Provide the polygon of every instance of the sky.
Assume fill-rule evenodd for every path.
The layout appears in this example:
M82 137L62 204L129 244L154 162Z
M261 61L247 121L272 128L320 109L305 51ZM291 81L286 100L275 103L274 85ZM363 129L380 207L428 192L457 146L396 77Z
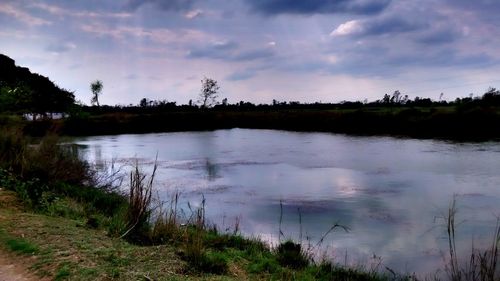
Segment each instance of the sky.
M198 100L202 78L207 77L217 80L220 86L220 99L225 98L232 104L241 100L257 103L270 103L274 100L308 102L373 101L398 90L412 98L419 96L438 100L440 96L447 100L484 93L488 87L500 87L500 2L495 0L237 0L95 0L77 1L55 0L50 1L0 0L0 52L16 60L16 64L48 77L61 87L74 92L77 100L90 105L90 82L100 79L104 86L100 104L119 105L138 104L141 98L174 101L180 104Z

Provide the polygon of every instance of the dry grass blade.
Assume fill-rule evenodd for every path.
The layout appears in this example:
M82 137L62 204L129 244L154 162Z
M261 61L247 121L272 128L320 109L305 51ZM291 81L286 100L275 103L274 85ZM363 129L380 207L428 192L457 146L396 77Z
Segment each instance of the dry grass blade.
M156 160L152 172L148 180L146 175L141 172L139 168L139 164L136 162L134 169L130 174L130 182L129 205L127 216L127 231L121 235L121 238L125 237L140 225L146 225L149 221L150 212L154 179L157 168ZM145 233L135 233L141 236L145 236Z
M446 268L448 272L450 280L455 281L474 281L478 280L483 281L496 281L500 280L498 262L498 250L500 243L500 219L498 219L496 225L492 243L488 249L482 250L475 247L473 241L470 256L468 262L464 267L460 267L459 262L459 258L457 254L456 242L456 216L457 212L456 201L455 196L448 210L448 214L446 218L447 224L447 230L449 250L449 263Z

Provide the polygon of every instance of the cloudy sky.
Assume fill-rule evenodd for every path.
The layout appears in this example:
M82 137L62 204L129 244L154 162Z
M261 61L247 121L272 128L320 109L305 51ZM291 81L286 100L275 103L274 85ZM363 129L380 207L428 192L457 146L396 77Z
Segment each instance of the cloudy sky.
M104 88L101 104L137 104L142 97L187 103L191 99L196 100L203 76L219 80L222 95L232 103L242 100L268 104L274 99L281 100L337 102L344 100L375 100L398 89L411 97L419 96L437 99L442 91L446 100L482 93L490 86L500 86L500 1L492 0L224 0L99 0L74 1L56 0L48 1L0 0L0 51L16 60L17 64L49 77L61 87L74 91L77 98L88 105L91 97L89 85L95 79L103 80Z

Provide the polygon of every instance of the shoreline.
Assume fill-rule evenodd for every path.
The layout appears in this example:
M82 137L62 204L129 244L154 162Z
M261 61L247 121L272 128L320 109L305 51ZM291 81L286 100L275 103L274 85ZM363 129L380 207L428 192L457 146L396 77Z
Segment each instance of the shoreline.
M29 135L38 137L50 132L61 135L76 136L110 135L192 131L206 131L237 128L248 129L265 129L304 132L320 132L351 135L356 136L386 136L400 138L433 139L463 142L467 141L478 142L500 140L500 114L484 111L478 111L466 112L438 110L434 113L425 114L417 110L403 109L395 112L374 112L358 110L348 112L323 110L319 111L254 111L250 112L222 111L168 112L149 114L134 114L118 112L55 120L29 121L24 121L24 132Z

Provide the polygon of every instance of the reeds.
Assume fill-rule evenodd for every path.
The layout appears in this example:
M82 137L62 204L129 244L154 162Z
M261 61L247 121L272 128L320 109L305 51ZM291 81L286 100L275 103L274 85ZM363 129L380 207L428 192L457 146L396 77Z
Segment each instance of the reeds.
M275 250L279 263L283 266L295 269L303 268L310 264L315 262L314 259L315 253L321 246L327 236L337 229L341 229L348 233L349 228L338 223L334 223L321 237L314 245L310 239L310 237L306 236L306 242L303 239L302 213L299 207L297 210L299 219L299 239L297 243L292 239L287 239L283 242L281 238L285 236L282 229L283 213L283 202L281 199L280 202L279 231L279 243Z
M500 280L500 268L498 265L498 251L500 244L500 220L497 221L491 244L487 249L476 249L473 242L468 260L463 266L459 266L461 261L457 254L456 239L456 217L457 213L456 198L454 198L451 203L446 217L449 252L449 261L446 267L447 272L451 281L496 281Z
M149 223L151 214L151 205L153 186L155 176L157 168L157 163L154 164L152 173L148 178L147 175L140 171L137 160L134 169L130 172L129 195L129 203L126 216L127 226L127 230L122 234L120 238L127 238L132 241L141 244L149 242L149 237L150 227Z

